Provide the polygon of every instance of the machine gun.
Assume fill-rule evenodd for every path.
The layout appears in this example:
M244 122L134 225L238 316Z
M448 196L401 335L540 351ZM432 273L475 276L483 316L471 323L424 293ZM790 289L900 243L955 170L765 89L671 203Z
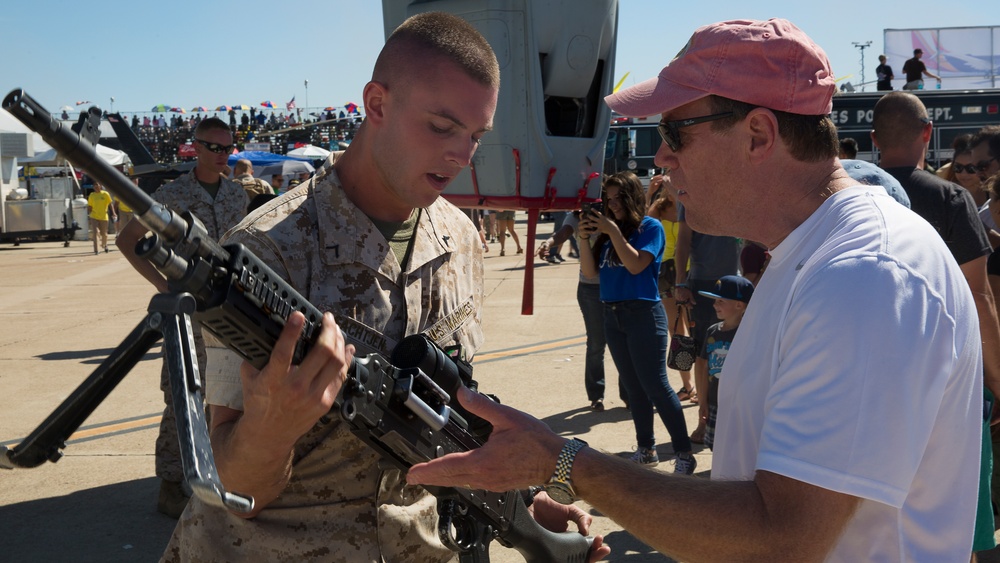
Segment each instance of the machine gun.
M124 175L97 157L93 146L55 120L41 105L19 89L7 94L1 106L38 134L68 160L86 172L136 212L134 218L154 234L138 242L137 254L151 262L167 279L170 291L152 297L147 316L110 355L40 426L12 450L0 446L0 468L36 467L47 461L57 462L69 437L162 336L168 368L185 477L195 494L206 503L244 513L253 510L253 498L225 490L216 469L202 403L198 363L195 359L191 318L195 319L211 334L258 369L264 367L290 313L300 310L307 318L293 357L298 364L318 338L322 313L250 251L238 244L222 246L208 235L204 226L191 212L178 215L137 188ZM445 353L426 337L415 335L403 340L393 352L392 363L377 353L354 359L335 408L353 433L401 469L447 454L481 446L484 423L463 410L452 397L463 384L474 388L470 365ZM444 544L458 552L463 562L489 561L488 545L493 539L520 551L527 561L586 562L592 540L574 532L556 533L544 529L532 518L520 491L500 493L444 487L427 487L439 500L439 534ZM95 130L100 125L100 110L92 107L82 127Z

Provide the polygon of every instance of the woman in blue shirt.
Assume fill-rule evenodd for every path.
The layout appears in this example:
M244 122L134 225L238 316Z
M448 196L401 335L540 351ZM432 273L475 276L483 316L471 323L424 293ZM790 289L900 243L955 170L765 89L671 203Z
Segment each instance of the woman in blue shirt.
M668 341L667 321L657 287L657 278L665 243L664 232L660 221L647 216L644 191L639 179L631 171L610 176L606 181L605 215L595 211L581 219L579 237L588 243L591 236L597 236L592 252L581 252L581 271L585 277L599 276L607 343L620 377L627 390L638 447L631 460L644 465L655 466L659 461L655 446L653 410L654 404L669 432L676 455L675 473L692 474L696 466L681 404L667 379L666 356ZM582 250L590 244L580 244Z

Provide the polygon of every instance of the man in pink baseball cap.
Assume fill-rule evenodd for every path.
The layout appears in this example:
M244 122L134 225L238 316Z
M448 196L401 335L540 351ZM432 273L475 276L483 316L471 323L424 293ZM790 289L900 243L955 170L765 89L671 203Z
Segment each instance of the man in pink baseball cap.
M754 21L729 21L706 26L697 31L677 56L655 77L607 97L607 104L621 115L639 117L665 113L691 102L713 95L789 113L804 115L827 115L831 112L835 83L825 52L798 28L786 20L775 19L764 22Z
M764 243L772 256L727 357L719 393L719 417L710 480L650 471L553 433L532 417L468 393L459 395L470 411L492 421L494 432L482 448L413 467L408 482L501 490L540 484L584 500L656 549L684 561L776 560L877 561L967 561L972 545L980 441L969 433L982 421L982 358L975 304L958 266L930 225L888 196L883 188L859 185L840 166L836 129L828 115L835 84L826 54L790 21L724 21L701 28L657 77L605 98L613 110L628 116L660 115L661 144L655 165L671 170L672 189L692 228L702 233L740 237Z

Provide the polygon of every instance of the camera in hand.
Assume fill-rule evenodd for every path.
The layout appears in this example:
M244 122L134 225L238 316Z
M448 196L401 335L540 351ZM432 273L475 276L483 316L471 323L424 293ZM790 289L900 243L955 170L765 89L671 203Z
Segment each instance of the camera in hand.
M581 204L581 211L584 216L591 215L593 210L602 214L604 210L603 206L603 202L598 201L596 202L585 202Z

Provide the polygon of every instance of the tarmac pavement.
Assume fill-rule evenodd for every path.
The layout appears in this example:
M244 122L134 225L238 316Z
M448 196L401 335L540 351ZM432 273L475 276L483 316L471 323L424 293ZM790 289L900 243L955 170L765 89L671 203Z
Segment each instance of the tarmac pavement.
M0 472L0 520L3 524L3 559L31 561L156 561L165 547L175 522L155 511L158 482L154 475L154 444L163 401L158 387L161 348L157 344L94 412L69 441L61 460L34 468ZM68 248L55 241L0 246L0 416L0 444L13 447L39 425L142 320L153 290L110 244L111 252L94 256L90 241L73 241ZM582 437L595 447L614 453L630 453L635 446L631 420L617 396L616 374L609 353L606 357L608 380L607 411L592 412L583 387L584 327L576 301L577 260L554 266L535 259L534 315L520 315L523 275L527 252L525 215L519 212L517 225L526 253L499 256L499 244L491 244L485 259L485 344L473 365L482 390L498 395L503 402L535 414L562 435ZM610 561L669 561L593 510L595 521L591 533L604 534L613 551ZM657 422L662 471L672 471L669 436ZM520 555L493 542L491 558L496 563L522 562ZM710 454L698 454L699 474L710 467ZM539 223L542 240L550 234L552 223ZM690 424L697 414L696 405L685 404Z
M35 468L0 472L0 518L4 533L1 559L31 561L157 561L176 522L155 511L158 482L154 475L153 450L163 398L158 388L160 361L158 344L101 404L68 443L63 460ZM153 290L114 248L107 254L93 255L90 242L74 241L68 249L56 241L0 247L0 444L13 447L46 418L142 320ZM519 212L517 225L526 253L499 256L499 244L491 244L485 259L485 344L473 365L482 390L498 395L503 402L536 415L561 435L582 437L594 447L615 454L629 455L635 447L631 418L617 397L617 376L610 355L606 354L607 392L605 412L592 412L583 386L584 327L576 300L577 260L555 266L535 259L534 315L520 315L525 260L530 258L524 214ZM582 502L595 518L591 533L604 535L613 552L607 560L628 563L673 561L654 551ZM656 471L673 471L670 438L657 418L656 427L661 463ZM521 562L520 554L493 543L491 557L497 563ZM706 478L711 467L711 452L696 444L697 474ZM694 429L698 405L683 403L690 431ZM539 223L539 241L550 235L552 223ZM671 371L671 383L679 389L680 377Z

